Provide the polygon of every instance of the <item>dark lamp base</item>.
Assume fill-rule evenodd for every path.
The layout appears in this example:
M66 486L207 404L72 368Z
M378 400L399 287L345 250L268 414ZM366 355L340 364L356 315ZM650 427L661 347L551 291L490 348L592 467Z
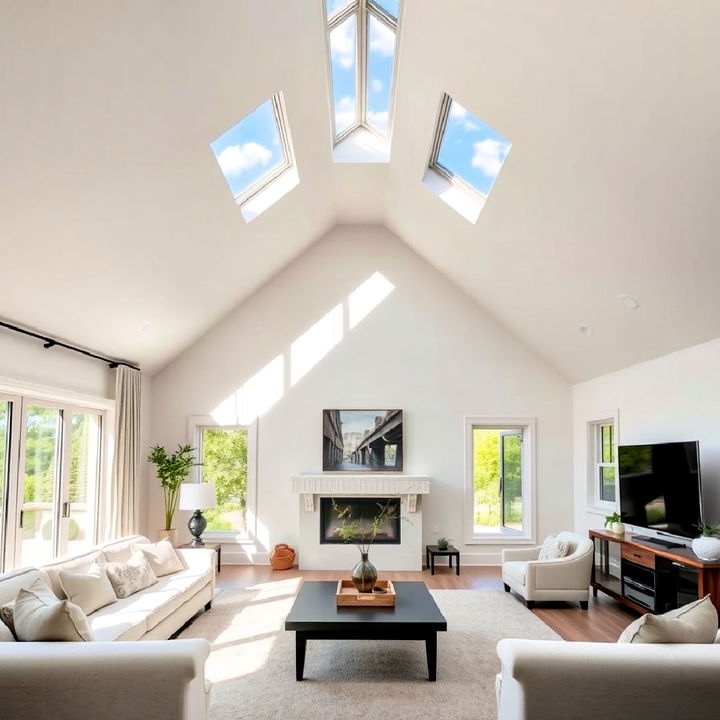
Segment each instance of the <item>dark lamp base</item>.
M188 523L188 528L193 538L190 544L194 547L202 546L206 543L200 538L207 525L207 522L203 515L201 510L195 510Z

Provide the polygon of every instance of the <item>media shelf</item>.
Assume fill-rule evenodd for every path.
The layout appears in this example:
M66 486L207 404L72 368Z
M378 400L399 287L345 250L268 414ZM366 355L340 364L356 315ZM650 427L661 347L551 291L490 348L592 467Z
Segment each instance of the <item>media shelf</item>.
M659 544L641 536L629 534L617 535L607 530L591 530L589 534L595 545L595 550L591 585L594 597L601 591L638 612L662 613L681 606L709 594L716 608L720 609L720 562L706 562L697 557L691 549L683 546L670 548L665 546L669 541L662 540Z

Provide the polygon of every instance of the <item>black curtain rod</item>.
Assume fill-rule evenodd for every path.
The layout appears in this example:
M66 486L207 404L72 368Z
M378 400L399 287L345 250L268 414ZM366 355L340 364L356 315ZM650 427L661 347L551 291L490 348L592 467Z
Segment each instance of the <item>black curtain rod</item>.
M110 359L93 353L87 350L73 346L53 338L48 337L0 320L0 326L4 327L8 329L43 341L45 348L60 347L76 352L108 364L111 369L116 368L121 365L128 367L135 370L140 370L140 368L130 363L123 361Z

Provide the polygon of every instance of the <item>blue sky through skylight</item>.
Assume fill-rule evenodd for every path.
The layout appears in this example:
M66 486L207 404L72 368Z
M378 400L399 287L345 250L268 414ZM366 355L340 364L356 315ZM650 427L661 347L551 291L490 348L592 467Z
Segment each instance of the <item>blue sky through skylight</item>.
M367 85L367 122L383 134L387 134L392 83L395 46L395 33L382 22L376 19L372 14L368 14L368 40Z
M375 4L382 8L384 10L390 15L396 19L398 19L398 16L400 0L374 0Z
M482 121L468 112L463 106L452 100L445 129L438 156L438 162L444 167L486 196L490 191L511 148L511 143L505 138Z
M271 99L267 100L237 124L214 141L210 145L234 196L243 192L269 172L282 165L285 160Z
M331 59L333 92L333 101L335 109L335 131L337 135L354 124L356 120L356 15L353 14L330 32Z

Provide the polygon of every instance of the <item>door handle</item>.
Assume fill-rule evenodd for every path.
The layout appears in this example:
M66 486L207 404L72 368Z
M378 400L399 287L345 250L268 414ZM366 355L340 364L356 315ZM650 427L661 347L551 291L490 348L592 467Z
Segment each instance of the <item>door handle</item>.
M24 529L24 512L22 509L20 512L19 525L19 527L20 529Z
M64 518L68 518L70 514L70 502L65 502L63 503L62 512L62 517Z

